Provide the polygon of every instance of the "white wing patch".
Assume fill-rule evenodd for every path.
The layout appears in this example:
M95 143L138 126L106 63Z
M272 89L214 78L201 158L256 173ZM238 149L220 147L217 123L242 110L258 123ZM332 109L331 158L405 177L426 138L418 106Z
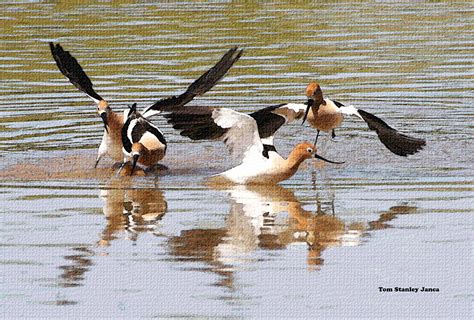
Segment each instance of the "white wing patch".
M279 108L286 108L291 110L297 113L301 112L305 112L307 105L306 104L298 103L290 103L286 104Z
M262 138L261 140L262 144L270 145L274 145L274 136L268 136L270 137Z
M307 106L306 104L296 103L288 103L278 108L273 111L272 112L281 116L285 118L286 123L292 122L296 119L298 119L302 118L306 110Z
M148 107L143 111L141 115L145 118L147 119L151 118L151 117L161 113L161 111L151 109L151 107Z
M363 120L364 120L361 115L360 115L358 111L354 106L350 105L351 106L343 106L339 108L339 109L342 114L349 115L354 115L358 117Z
M98 103L102 100L99 100L95 98L94 98L86 93L86 95L90 98L97 104L100 104Z
M133 119L135 120L131 120L128 128L127 129L127 137L132 145L133 143L132 132L138 121L138 119Z
M258 133L257 125L254 119L248 115L234 111L230 109L214 109L212 113L212 117L215 123L220 127L229 130L220 138L223 140L232 156L245 162L256 158L262 158L263 146Z

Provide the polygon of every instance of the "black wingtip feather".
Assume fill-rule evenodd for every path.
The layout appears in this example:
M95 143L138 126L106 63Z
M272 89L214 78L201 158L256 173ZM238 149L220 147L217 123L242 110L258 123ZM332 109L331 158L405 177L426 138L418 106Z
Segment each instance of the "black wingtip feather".
M358 109L358 111L370 129L376 132L380 140L391 152L400 156L406 156L414 154L422 149L426 145L426 141L423 139L411 137L400 133L382 120L374 115L363 110Z
M178 107L183 106L195 98L194 97L202 95L214 87L217 83L239 59L243 53L243 49L239 51L237 45L227 51L217 63L203 74L189 86L185 92L177 97L176 96L160 100L150 107L151 110L164 111L170 111Z
M93 88L93 84L82 68L78 62L69 52L64 50L62 46L58 43L55 45L52 41L49 44L52 55L58 67L62 74L70 80L70 82L80 90L88 95L94 99L99 100L104 100L99 94L97 94Z

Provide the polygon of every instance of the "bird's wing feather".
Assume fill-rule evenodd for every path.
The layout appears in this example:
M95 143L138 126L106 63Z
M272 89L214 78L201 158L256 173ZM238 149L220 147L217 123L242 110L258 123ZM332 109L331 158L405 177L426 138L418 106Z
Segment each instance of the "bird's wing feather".
M238 50L238 47L233 47L212 67L191 84L183 94L163 99L156 102L156 103L144 110L142 114L145 117L150 117L162 111L170 111L186 104L192 100L197 96L202 95L211 89L227 72L241 56L244 50Z
M60 44L55 44L51 42L49 43L52 55L58 67L62 74L68 78L73 85L86 94L91 98L97 103L104 98L97 94L93 88L93 84L82 68L78 62L69 52L64 50Z
M358 108L358 112L363 119L367 124L370 130L372 130L376 132L381 142L392 152L396 154L401 156L405 156L413 154L419 151L426 145L426 141L424 139L414 138L400 133L382 120L374 115Z
M164 113L164 117L168 119L168 123L172 124L173 128L179 131L182 136L185 136L193 140L211 140L220 139L228 129L223 128L217 125L212 117L214 109L210 107L193 106L192 108L181 108L168 113L169 112Z
M268 107L264 108L250 114L251 117L254 118L257 124L259 134L261 139L268 139L265 141L271 141L272 143L274 134L278 131L281 126L287 123L294 121L295 119L299 119L303 116L306 109L306 104L288 103Z
M122 128L121 134L123 147L126 152L131 153L132 144L137 142L141 142L141 139L147 134L148 137L153 136L155 140L165 146L167 145L165 138L161 131L153 124L149 121L142 117L137 113L131 113Z
M263 149L263 145L259 137L257 125L254 119L248 115L228 109L195 106L187 108L182 108L169 113L165 113L164 117L168 119L168 123L172 124L174 129L178 130L182 136L186 136L193 140L214 140L218 139L224 142L232 156L242 160L247 157L262 153Z
M243 161L246 161L252 158L261 158L264 149L258 133L257 123L251 116L229 109L215 109L212 113L212 117L217 126L227 130L221 138L221 139L225 144L232 156Z

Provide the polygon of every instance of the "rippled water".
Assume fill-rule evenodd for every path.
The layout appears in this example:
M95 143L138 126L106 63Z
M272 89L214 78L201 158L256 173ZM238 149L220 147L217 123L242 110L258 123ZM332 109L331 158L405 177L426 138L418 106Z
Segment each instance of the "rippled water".
M472 296L473 160L472 148L473 120L473 6L467 3L316 3L288 4L222 3L130 4L123 1L111 3L24 3L2 4L0 47L0 141L1 265L2 273L1 315L6 318L28 316L190 317L194 316L245 317L470 317ZM244 56L214 90L190 104L229 107L245 112L287 101L303 102L306 83L318 80L327 96L372 112L402 131L429 141L424 151L407 159L394 156L358 120L347 120L338 131L336 140L320 139L320 155L347 161L341 166L306 163L292 179L274 187L213 189L202 184L204 177L229 167L230 160L219 142L193 143L176 134L160 117L154 121L165 133L170 150L163 163L171 170L136 179L115 179L110 160L97 170L92 169L103 130L92 103L59 73L49 52L48 41L58 41L78 58L98 90L117 111L136 101L142 108L165 96L179 93L234 44L246 49ZM285 156L298 141L315 139L313 130L296 124L281 129L276 146ZM379 293L378 287L438 287L439 293Z

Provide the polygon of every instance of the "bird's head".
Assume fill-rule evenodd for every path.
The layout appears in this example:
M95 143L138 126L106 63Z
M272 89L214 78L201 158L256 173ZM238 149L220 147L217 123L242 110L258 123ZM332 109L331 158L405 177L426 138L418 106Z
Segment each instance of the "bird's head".
M302 142L297 145L294 150L300 160L303 161L305 160L313 157L322 160L326 162L337 164L342 164L345 162L337 162L329 160L317 154L317 149L315 145L309 142Z
M319 84L315 82L312 82L308 84L306 88L306 95L308 99L313 98L314 98L317 93L320 92L322 96L322 92Z
M137 142L139 143L134 143L133 142L131 151L132 161L132 167L130 175L134 175L133 174L134 171L139 158L143 152L144 148L144 147L141 143Z
M320 105L325 104L322 91L320 86L319 84L315 82L311 82L306 88L307 103L306 101L307 107L303 119L302 123L304 123L308 115L310 108L314 107L318 109ZM317 111L313 110L313 114Z
M134 103L130 106L131 105L128 105L128 109L124 110L124 119L135 119L139 117L140 115L137 111L137 105L138 104Z

